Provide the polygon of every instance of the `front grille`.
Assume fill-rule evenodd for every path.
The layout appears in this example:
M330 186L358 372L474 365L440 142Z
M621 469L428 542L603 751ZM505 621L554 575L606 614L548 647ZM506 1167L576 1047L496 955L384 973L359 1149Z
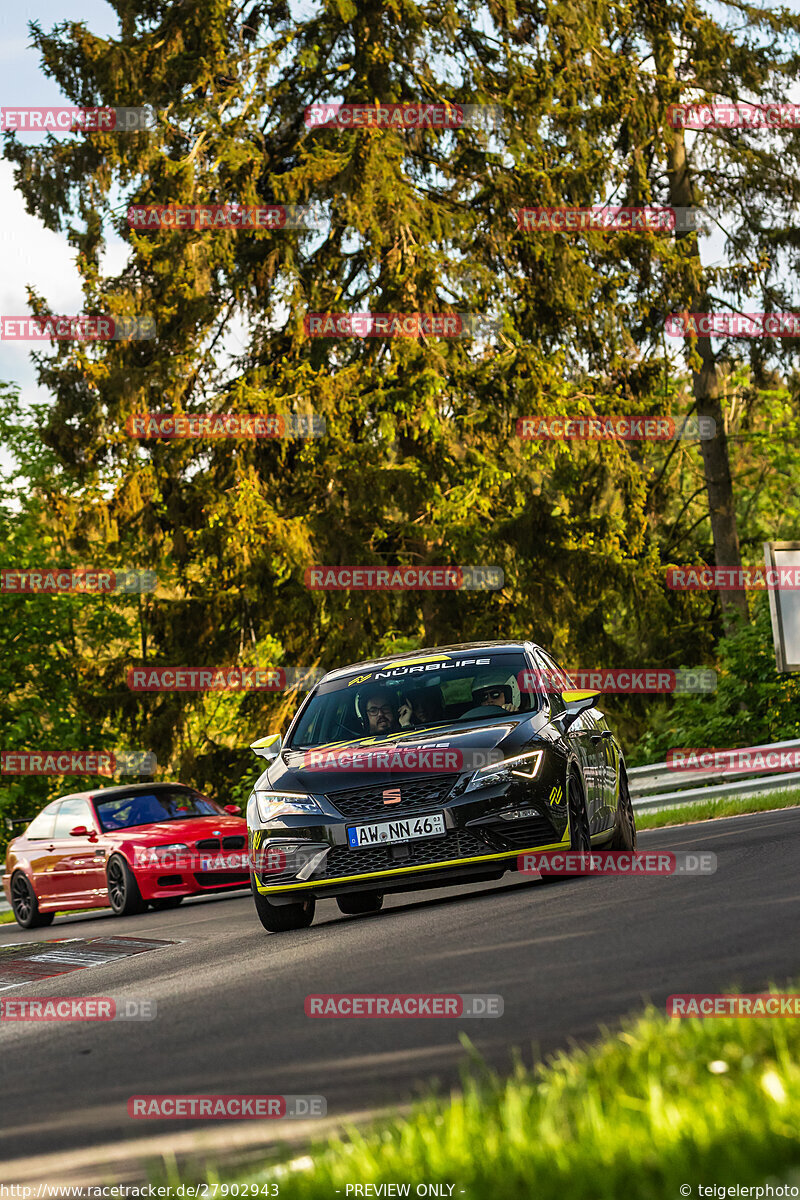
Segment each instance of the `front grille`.
M194 877L197 883L203 887L217 887L225 885L248 884L250 880L249 873L245 873L232 871L207 871L209 872L196 873Z
M223 837L220 842L220 838L208 838L197 841L195 844L198 850L233 850L244 849L246 845L246 837L241 835Z
M405 814L431 808L442 803L460 776L457 772L445 775L408 779L326 793L326 798L345 817L351 819L374 818L380 815L392 820ZM384 805L383 791L399 789L402 802Z
M492 847L473 833L458 829L438 838L415 840L404 844L409 850L409 857L397 858L392 857L391 846L378 846L358 849L342 846L333 847L328 854L324 864L325 875L321 877L330 879L343 876L363 874L385 870L401 870L406 867L426 865L461 858L473 857L492 852ZM314 879L321 878L314 874Z

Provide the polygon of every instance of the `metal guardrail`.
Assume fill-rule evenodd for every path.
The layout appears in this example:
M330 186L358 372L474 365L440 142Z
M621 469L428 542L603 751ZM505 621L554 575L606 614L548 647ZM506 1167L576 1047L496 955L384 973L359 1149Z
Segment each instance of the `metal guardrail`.
M629 768L627 773L634 807L637 811L650 811L703 800L730 799L800 787L800 772L752 770L736 772L736 778L731 780L731 771L699 770L677 770L664 762L640 767ZM796 749L800 750L800 738L768 744L757 748L766 751ZM663 790L668 783L672 785L668 790Z

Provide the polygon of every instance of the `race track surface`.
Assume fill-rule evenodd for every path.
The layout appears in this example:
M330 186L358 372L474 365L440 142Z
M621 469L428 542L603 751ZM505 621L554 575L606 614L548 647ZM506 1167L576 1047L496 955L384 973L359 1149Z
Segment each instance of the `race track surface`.
M798 976L800 807L640 834L640 848L715 852L718 872L706 877L567 879L548 884L508 874L502 882L388 898L381 915L344 918L332 900L318 905L314 926L298 933L268 936L257 921L249 894L187 902L176 910L119 920L103 912L58 918L51 928L26 932L13 925L0 926L0 947L65 938L130 937L175 943L0 992L0 996L140 996L157 1002L157 1018L149 1022L1 1023L2 1116L0 1177L8 1182L34 1174L32 1160L40 1155L50 1181L121 1177L117 1158L100 1150L133 1139L133 1154L166 1134L176 1146L197 1121L132 1120L126 1102L134 1093L312 1094L325 1096L331 1117L405 1104L437 1080L442 1088L456 1083L465 1054L458 1035L465 1031L487 1063L506 1071L516 1046L526 1059L585 1040L650 999L661 1007L671 993L723 991L733 985L750 992ZM303 1010L307 994L318 993L500 993L505 1013L500 1019L308 1019ZM279 1123L206 1122L199 1135L232 1145L239 1129L262 1149Z

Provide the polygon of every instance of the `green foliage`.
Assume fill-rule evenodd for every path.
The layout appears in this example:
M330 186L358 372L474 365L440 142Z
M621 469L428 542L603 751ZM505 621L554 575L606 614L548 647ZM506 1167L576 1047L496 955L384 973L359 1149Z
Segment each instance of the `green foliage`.
M748 11L751 29L733 32L695 8L668 4L483 6L467 0L389 6L236 4L229 0L114 0L119 36L101 40L74 21L32 33L48 73L73 103L153 104L158 124L152 132L50 138L32 147L7 134L4 148L27 206L48 228L65 230L76 250L86 311L152 315L155 341L67 343L37 358L40 380L54 397L44 411L9 417L3 433L21 466L24 502L7 498L2 546L11 561L61 558L153 569L160 587L137 602L25 599L31 629L8 628L7 676L18 679L5 721L16 739L36 733L16 726L25 705L42 720L41 737L107 738L156 752L162 773L191 781L225 800L246 790L252 739L288 721L295 698L277 695L135 694L124 683L130 666L332 666L392 650L502 636L533 638L580 667L708 665L721 627L715 597L666 592L667 564L713 559L703 458L697 445L525 443L513 435L519 415L690 412L697 379L677 366L662 334L664 316L706 287L777 303L797 239L760 221L765 195L781 214L798 201L797 130L753 150L753 135L697 137L689 147L695 201L730 205L729 270L701 271L696 237L520 234L513 209L529 204L660 203L670 198L675 140L665 121L667 107L698 87L703 96L780 88L796 67L798 17ZM735 518L748 553L766 536L791 536L798 520L797 380L769 373L762 347L752 346L747 367L726 347L718 374L737 490ZM500 105L506 117L496 132L306 127L305 106L327 99L408 100L410 91L424 98ZM304 587L304 569L313 564L497 564L507 580L498 593L321 593ZM320 414L327 436L304 440L133 441L124 430L130 415L150 411ZM306 312L460 311L502 316L502 334L493 339L310 340L302 330ZM227 202L320 205L323 230L131 230L128 206ZM638 738L664 700L617 703L625 736ZM101 261L111 229L126 239L128 259L118 276L104 274ZM47 297L31 294L33 311L47 312Z
M677 696L669 710L654 717L652 726L633 749L630 758L631 765L663 760L668 750L675 747L724 748L756 745L800 738L800 677L797 673L779 674L776 669L768 599L762 594L754 604L755 614L752 624L741 624L735 633L720 639L717 649L718 688L710 695L690 694Z

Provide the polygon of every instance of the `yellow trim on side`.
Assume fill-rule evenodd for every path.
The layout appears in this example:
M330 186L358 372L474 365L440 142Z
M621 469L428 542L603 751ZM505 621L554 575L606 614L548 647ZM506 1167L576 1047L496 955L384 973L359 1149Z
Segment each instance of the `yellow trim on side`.
M339 883L406 874L428 870L436 870L444 867L461 865L469 863L517 857L522 854L560 849L560 842L547 845L474 857L443 861L436 863L390 870L312 881L300 884L291 884L272 887L264 887L256 881L257 890L262 894L291 891L326 886Z

